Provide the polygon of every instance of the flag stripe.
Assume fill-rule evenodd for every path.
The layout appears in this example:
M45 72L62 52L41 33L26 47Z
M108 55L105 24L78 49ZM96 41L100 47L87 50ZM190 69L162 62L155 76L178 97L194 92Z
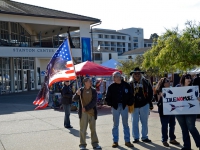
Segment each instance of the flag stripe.
M73 64L67 64L66 66L67 68L72 67L73 67Z
M53 82L50 82L49 86L51 86L56 82L58 82L68 80L75 80L77 78L73 76L69 77L63 78L57 78L53 80L51 81Z
M69 73L74 73L74 70L69 70L64 73L71 74Z

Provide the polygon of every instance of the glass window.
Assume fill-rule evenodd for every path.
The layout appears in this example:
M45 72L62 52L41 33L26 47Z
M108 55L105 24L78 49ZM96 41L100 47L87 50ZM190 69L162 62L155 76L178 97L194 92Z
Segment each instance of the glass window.
M151 47L151 44L148 44L148 47Z
M136 42L138 42L138 37L133 37L133 41Z
M95 53L94 55L96 56L94 57L96 61L97 60L101 60L101 56L100 53Z

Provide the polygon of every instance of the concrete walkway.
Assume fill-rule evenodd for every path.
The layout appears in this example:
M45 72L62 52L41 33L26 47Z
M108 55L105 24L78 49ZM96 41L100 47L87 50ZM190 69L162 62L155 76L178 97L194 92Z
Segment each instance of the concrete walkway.
M79 140L79 121L78 117L77 112L71 112L71 123L74 128L69 130L63 127L64 113L62 110L56 110L49 108L43 110L35 111L32 103L36 96L38 91L33 91L27 92L7 95L0 95L0 150L78 150ZM148 144L141 142L135 145L134 150L155 150L162 150L167 149L176 150L181 149L182 146L174 146L172 145L168 148L163 147L161 141L161 137L160 124L159 117L157 112L157 108L155 105L155 109L151 112L149 120L149 137L153 142ZM97 122L97 134L99 138L100 144L104 150L109 150L114 149L111 147L112 143L112 136L111 132L113 123L112 122L112 117L110 107L105 106L98 110L99 114ZM122 150L131 149L126 147L123 138L123 132L122 125L120 122L120 136L119 145L118 149ZM181 131L178 122L176 126L176 131L177 141L180 141L183 145ZM92 149L90 142L90 130L88 129L87 141L88 145L87 148ZM200 132L200 119L196 123L197 128ZM192 144L192 148L195 150L197 149L192 138L191 137ZM129 120L129 124L131 128L131 120ZM132 136L130 140L133 140Z

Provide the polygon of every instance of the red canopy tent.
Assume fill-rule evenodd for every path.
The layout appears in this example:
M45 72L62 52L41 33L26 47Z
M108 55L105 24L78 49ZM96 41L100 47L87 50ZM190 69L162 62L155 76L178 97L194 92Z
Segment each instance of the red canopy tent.
M112 75L113 72L118 71L122 73L122 72L116 69L108 68L92 62L88 61L84 62L83 62L79 64L75 65L76 74L79 75L91 75L104 76L108 76Z

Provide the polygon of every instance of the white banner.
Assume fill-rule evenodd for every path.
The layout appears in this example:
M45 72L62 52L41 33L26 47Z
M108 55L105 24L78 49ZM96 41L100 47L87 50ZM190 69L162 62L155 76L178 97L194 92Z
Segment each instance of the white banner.
M184 87L178 87L164 88L162 89L163 97L163 114L166 115L171 115L188 114L200 114L200 104L198 100L199 93L199 89L198 86L186 86Z

